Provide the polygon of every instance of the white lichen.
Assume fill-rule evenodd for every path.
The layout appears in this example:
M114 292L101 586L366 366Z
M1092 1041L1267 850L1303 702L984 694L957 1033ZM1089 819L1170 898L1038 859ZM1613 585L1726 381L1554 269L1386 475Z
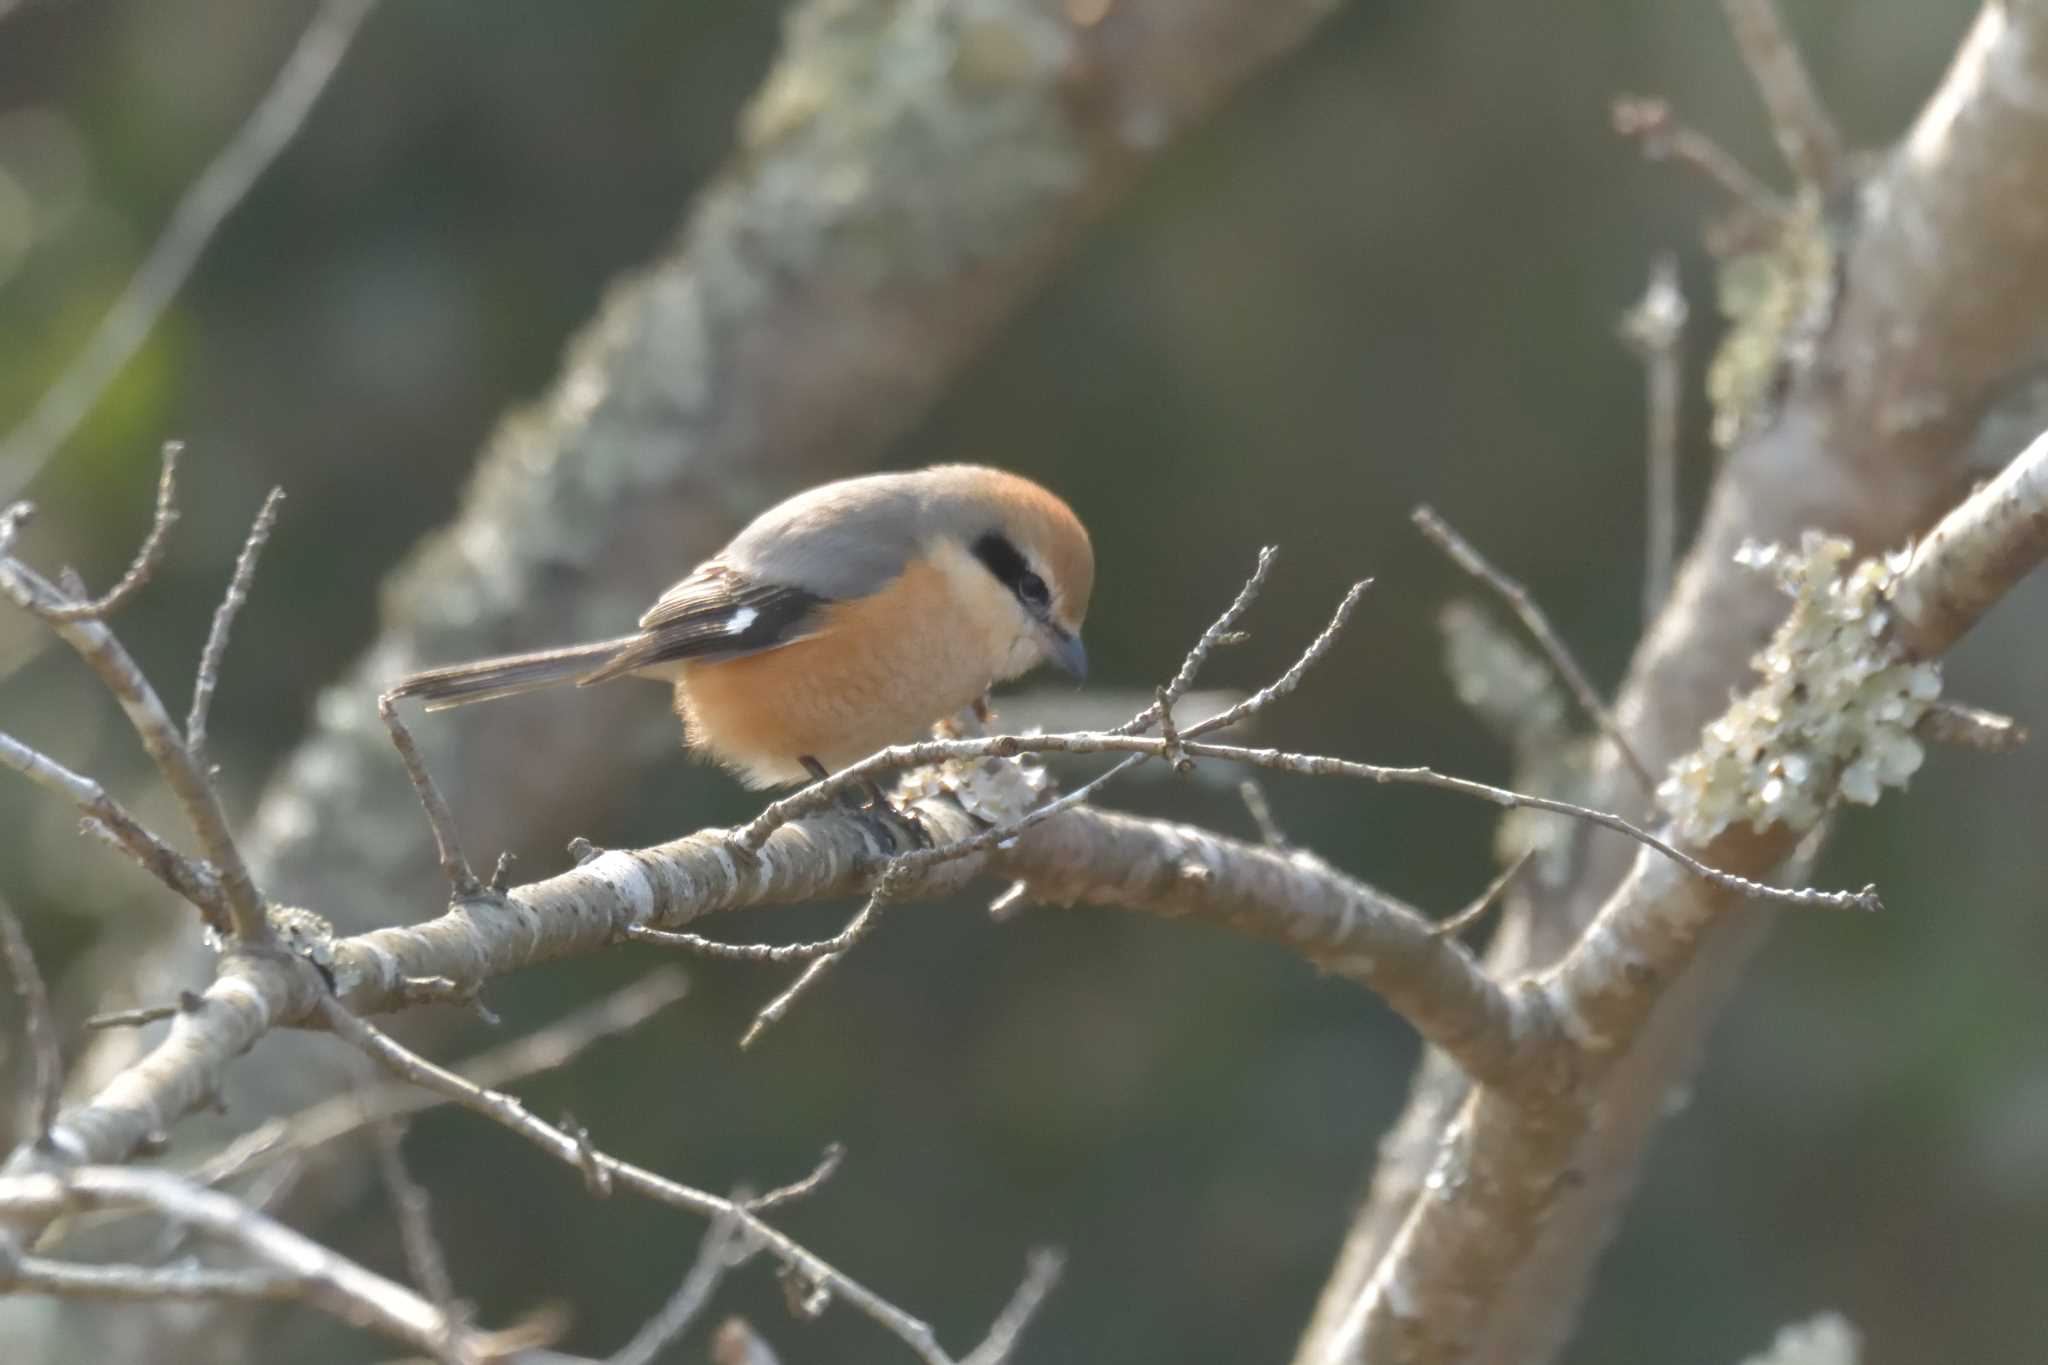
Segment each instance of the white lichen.
M1748 543L1737 554L1739 564L1773 574L1795 605L1770 642L1752 661L1763 681L1702 730L1701 746L1674 763L1658 794L1680 834L1702 843L1744 820L1757 832L1775 824L1800 832L1816 825L1833 795L1858 804L1874 804L1885 787L1904 785L1925 757L1913 730L1942 687L1937 664L1900 662L1889 642L1887 595L1907 561L1904 551L1847 567L1853 548L1843 540L1808 531L1797 551Z
M1763 1353L1749 1358L1744 1365L1857 1365L1861 1356L1859 1335L1850 1323L1836 1313L1823 1313L1807 1321L1789 1325L1780 1330L1770 1347Z

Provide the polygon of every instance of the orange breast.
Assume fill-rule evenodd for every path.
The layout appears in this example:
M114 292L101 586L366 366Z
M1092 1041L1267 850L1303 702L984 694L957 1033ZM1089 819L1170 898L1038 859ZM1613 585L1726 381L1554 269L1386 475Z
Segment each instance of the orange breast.
M677 676L674 698L690 744L735 771L752 786L768 786L806 780L800 759L808 755L835 772L884 746L924 738L933 722L972 703L987 690L1015 635L1009 622L991 622L962 603L951 576L930 561L919 561L873 597L828 607L820 633L772 650L726 661L686 663Z

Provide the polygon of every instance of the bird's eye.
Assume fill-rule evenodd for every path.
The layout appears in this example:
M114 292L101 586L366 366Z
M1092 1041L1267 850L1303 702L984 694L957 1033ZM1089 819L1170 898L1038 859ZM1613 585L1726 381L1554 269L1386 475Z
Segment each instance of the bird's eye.
M1020 599L1028 606L1038 610L1049 607L1051 599L1049 590L1044 580L1038 575L1027 570L1018 579L1015 590Z

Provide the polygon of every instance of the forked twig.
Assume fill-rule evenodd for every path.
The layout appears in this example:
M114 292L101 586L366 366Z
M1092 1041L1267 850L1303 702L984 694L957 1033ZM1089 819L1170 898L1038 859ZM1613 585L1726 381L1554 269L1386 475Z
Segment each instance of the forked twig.
M1588 716L1614 744L1645 793L1654 800L1658 782L1630 746L1610 708L1594 688L1527 590L1494 566L1430 507L1418 506L1410 516L1415 525L1462 569L1482 582L1503 599L1536 640Z
M183 442L171 441L163 445L156 503L150 527L126 572L107 592L98 598L52 607L45 615L50 620L73 621L101 619L112 614L152 579L160 564L168 544L168 533L180 516L175 504L177 462L183 450Z

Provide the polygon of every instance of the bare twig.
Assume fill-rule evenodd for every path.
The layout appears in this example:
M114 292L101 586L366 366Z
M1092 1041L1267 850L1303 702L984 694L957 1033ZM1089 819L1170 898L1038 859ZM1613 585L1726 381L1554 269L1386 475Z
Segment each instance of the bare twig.
M1284 831L1275 817L1263 787L1256 779L1247 777L1238 784L1239 795L1261 836L1263 842L1270 848L1284 849L1290 846Z
M1764 102L1776 138L1788 165L1801 181L1824 195L1837 190L1845 179L1845 159L1842 138L1818 94L1810 74L1777 9L1776 0L1722 0L1735 41Z
M656 1365L665 1350L683 1335L711 1298L723 1276L732 1265L736 1247L735 1224L729 1218L713 1218L692 1265L674 1294L622 1349L612 1356L609 1365Z
M1455 936L1481 917L1499 898L1534 855L1534 849L1524 851L1507 867L1500 872L1472 902L1455 914L1434 924L1432 932L1440 936Z
M1209 657L1218 646L1233 641L1243 617L1256 601L1277 557L1277 547L1267 546L1260 550L1255 568L1231 604L1204 632L1187 654L1175 676L1165 685L1164 695L1117 729L1115 733L1141 733L1158 719L1162 706L1171 707L1192 686Z
M267 92L213 162L193 181L148 255L80 353L0 448L0 485L22 488L92 410L102 393L141 346L223 222L300 128L340 63L375 0L325 0Z
M0 896L0 957L4 957L13 992L19 1003L23 1019L22 1032L30 1063L25 1073L21 1109L21 1141L26 1144L45 1145L57 1112L63 1084L62 1060L45 986L23 927L5 898Z
M983 1342L962 1359L962 1365L1007 1365L1022 1334L1057 1283L1064 1268L1064 1255L1055 1248L1038 1248L1028 1256L1025 1273L1012 1297L996 1318Z
M225 594L214 615L197 671L185 732L186 743L195 761L204 769L207 719L233 621L246 600L260 554L271 533L284 494L283 489L274 487L264 500L239 553Z
M1418 506L1410 516L1415 525L1460 567L1499 595L1528 629L1574 695L1580 706L1616 747L1646 794L1654 797L1657 781L1632 749L1607 703L1601 698L1530 594L1517 582L1495 567L1430 507Z
M1938 699L1932 703L1916 728L1916 734L1930 742L1996 754L2009 753L2023 746L2029 738L2028 729L2012 717L1955 702Z
M464 1060L455 1068L475 1085L492 1090L563 1066L598 1041L630 1032L683 998L688 984L682 973L667 968L654 970L618 991L535 1032ZM300 1153L351 1135L375 1118L407 1116L446 1104L446 1097L414 1086L393 1083L326 1100L268 1122L233 1142L190 1173L199 1184L214 1185L256 1165L293 1153Z
M54 1296L133 1301L216 1299L259 1302L302 1300L308 1297L309 1283L298 1275L256 1270L216 1270L185 1264L158 1267L80 1264L38 1256L22 1256L11 1273L0 1263L0 1290Z
M211 1238L241 1247L257 1264L239 1280L222 1271L202 1276L78 1267L45 1262L31 1264L48 1291L132 1297L207 1296L299 1299L356 1325L369 1327L421 1349L435 1351L448 1326L434 1306L407 1289L369 1271L228 1196L193 1185L166 1172L83 1165L62 1173L0 1176L0 1216L46 1219L79 1209L145 1208ZM12 1268L0 1263L0 1287L12 1287ZM462 1360L478 1359L464 1343Z
M1645 157L1654 161L1673 160L1697 170L1729 196L1742 210L1768 220L1782 219L1791 211L1783 199L1714 140L1676 119L1666 101L1649 97L1619 97L1611 104L1611 123L1616 134L1636 141Z
M827 939L780 945L761 943L732 943L692 933L658 930L642 925L629 925L621 931L622 939L651 946L679 950L716 959L778 965L815 959L845 951L866 934L873 921L863 913L857 915L837 934Z
M224 933L229 922L217 877L209 866L183 855L150 832L96 782L73 771L6 734L0 732L0 766L10 767L30 780L72 801L84 816L83 831L106 839L177 894L203 911L208 923Z
M455 901L474 899L485 893L485 886L476 876L461 847L453 816L426 766L409 729L398 715L395 697L386 693L378 699L378 708L432 830L440 865Z
M1182 737L1189 739L1229 728L1296 690L1306 675L1334 646L1373 580L1366 579L1354 583L1349 587L1323 629L1280 677L1222 712L1185 728Z
M952 1365L929 1325L903 1311L761 1220L742 1204L684 1185L614 1158L575 1135L535 1117L511 1096L478 1087L410 1051L329 999L319 1009L330 1030L404 1079L437 1091L449 1100L500 1123L574 1168L598 1170L611 1185L705 1217L730 1219L749 1241L759 1245L808 1282L819 1284L909 1345L927 1365Z
M1654 257L1646 292L1621 320L1620 334L1642 360L1646 376L1646 529L1643 621L1646 625L1654 619L1666 599L1677 554L1679 448L1681 432L1684 356L1683 335L1688 313L1675 256L1667 250Z
M117 583L99 598L51 608L46 614L49 619L69 621L104 618L119 610L126 600L149 582L159 567L168 542L168 533L180 515L175 506L176 466L183 449L182 442L171 441L164 444L155 509L150 528L129 567Z
M379 1171L396 1213L406 1260L412 1276L440 1311L447 1332L435 1355L458 1365L457 1341L463 1325L446 1259L432 1228L430 1200L426 1192L405 1166L402 1148L405 1126L402 1121L388 1115L373 1117L359 1087L358 1102L377 1137Z
M862 787L884 774L919 764L985 756L1012 757L1037 743L999 736L977 740L934 741L890 747L766 806L756 818L734 831L734 840L747 849L757 849L775 829L802 814L827 807L845 791ZM1331 650L1372 580L1352 584L1323 630L1285 672L1273 682L1218 713L1186 728L1180 738L1189 739L1235 725L1295 690L1309 669ZM1240 595L1194 647L1180 671L1144 713L1102 734L1111 739L1131 738L1158 721L1162 699L1170 706L1182 676L1192 679L1202 657L1233 629L1239 616L1249 606L1270 567L1274 552L1267 550ZM1057 811L1048 806L1019 826L991 831L993 837L976 840L969 851L983 849ZM949 848L906 855L911 867L927 866L941 859L922 855L959 856ZM1092 792L1133 765L1126 762L1088 784L1084 791ZM1143 746L1144 754L1164 754L1157 743ZM1059 810L1075 803L1071 795L1054 804ZM1038 751L1091 752L1080 749Z
M141 1027L173 1017L186 1007L181 1004L167 1004L98 1013L88 1017L83 1025L87 1030L98 1031L114 1028Z
M757 1213L767 1212L783 1204L804 1198L817 1190L836 1173L846 1154L845 1145L835 1142L828 1145L813 1170L800 1179L743 1201L748 1210Z
M811 959L791 985L759 1010L740 1040L740 1048L749 1048L765 1030L785 1016L798 998L843 957L848 950L873 931L885 895L878 889L868 899L842 932L829 942L842 944Z
M50 610L67 604L57 589L19 560L0 558L0 590L25 610L49 621L56 633L79 654L118 701L157 770L171 788L213 866L234 936L249 946L269 943L271 936L263 900L240 853L210 777L193 758L155 690L115 635L101 621L52 619Z

